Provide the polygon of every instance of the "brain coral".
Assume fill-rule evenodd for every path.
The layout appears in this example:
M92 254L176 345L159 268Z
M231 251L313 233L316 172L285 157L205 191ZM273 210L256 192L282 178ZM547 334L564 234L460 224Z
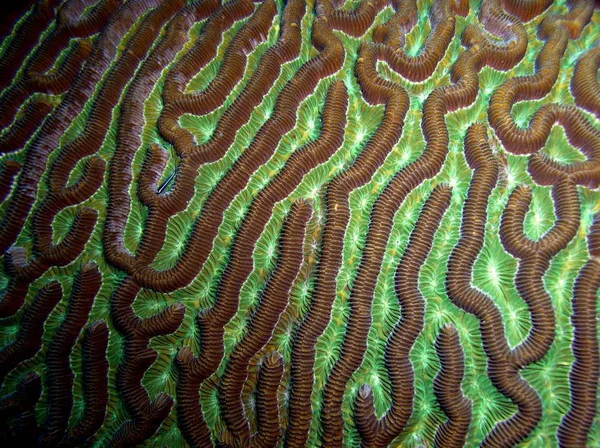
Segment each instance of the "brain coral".
M222 0L39 0L18 19L0 45L0 438L1 446L312 447L600 447L598 299L600 281L600 14L593 0Z

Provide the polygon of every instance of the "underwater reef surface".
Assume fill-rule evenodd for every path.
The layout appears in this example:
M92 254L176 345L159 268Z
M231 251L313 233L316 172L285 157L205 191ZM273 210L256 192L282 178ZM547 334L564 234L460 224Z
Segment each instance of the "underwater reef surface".
M600 372L598 301L600 284L600 17L593 0L462 0L225 0L42 0L22 15L0 47L0 445L4 447L173 447L556 447L600 447L598 380Z

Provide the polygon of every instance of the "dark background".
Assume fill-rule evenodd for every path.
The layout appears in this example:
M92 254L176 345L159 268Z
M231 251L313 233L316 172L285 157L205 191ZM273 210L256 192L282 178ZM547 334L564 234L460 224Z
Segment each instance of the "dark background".
M14 24L36 1L34 0L0 0L0 43L11 32Z

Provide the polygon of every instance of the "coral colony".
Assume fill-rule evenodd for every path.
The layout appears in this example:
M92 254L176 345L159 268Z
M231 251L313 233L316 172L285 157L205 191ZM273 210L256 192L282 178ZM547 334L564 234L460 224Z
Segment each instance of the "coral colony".
M600 201L600 15L593 0L262 0L40 0L23 13L0 45L0 427L2 447L432 447L600 447L599 377Z

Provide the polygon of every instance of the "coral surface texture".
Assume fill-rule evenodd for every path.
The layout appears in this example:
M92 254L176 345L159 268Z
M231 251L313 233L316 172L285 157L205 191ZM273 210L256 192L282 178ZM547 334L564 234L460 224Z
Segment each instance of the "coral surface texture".
M600 373L600 4L590 0L41 0L6 18L6 34L0 42L0 446L7 447L313 448L600 447L599 377Z

